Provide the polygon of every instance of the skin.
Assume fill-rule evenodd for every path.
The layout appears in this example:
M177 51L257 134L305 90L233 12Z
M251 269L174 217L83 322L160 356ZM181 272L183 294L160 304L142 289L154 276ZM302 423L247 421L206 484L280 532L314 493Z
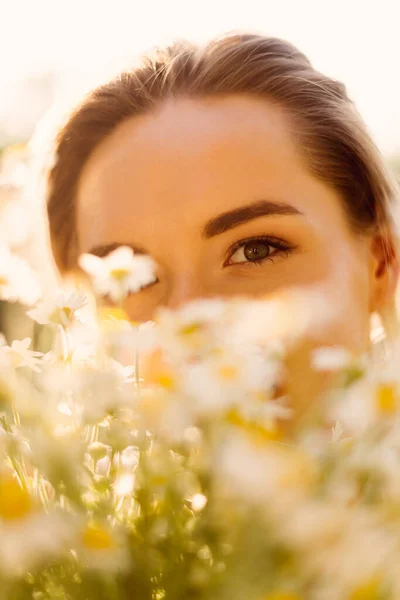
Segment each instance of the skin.
M336 191L310 174L292 135L289 120L280 108L262 99L245 96L227 96L222 98L174 99L163 104L155 112L126 121L98 146L85 166L79 182L77 218L80 252L104 253L117 245L128 245L152 255L157 264L157 282L128 299L126 308L132 319L149 320L158 306L177 307L194 298L237 295L270 296L292 289L319 293L326 301L328 317L317 325L313 334L323 344L343 344L360 351L368 345L371 313L384 303L390 286L381 243L377 236L356 234L350 227L342 199ZM250 214L225 215L238 209L247 209L255 204L257 208ZM259 265L253 261L255 250L268 255ZM257 247L252 246L252 238L274 238L259 241ZM322 304L312 308L316 314L322 310Z

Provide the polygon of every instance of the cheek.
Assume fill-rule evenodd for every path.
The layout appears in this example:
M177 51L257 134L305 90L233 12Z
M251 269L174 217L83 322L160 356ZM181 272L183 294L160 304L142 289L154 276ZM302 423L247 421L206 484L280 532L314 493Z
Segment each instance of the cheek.
M309 290L321 298L321 307L319 311L315 305L315 326L310 336L322 345L343 345L357 352L364 352L369 345L370 327L369 298L370 294L370 281L367 257L357 249L357 251L340 252L332 263L322 279L309 286Z
M153 320L157 308L165 304L165 294L162 285L157 285L153 288L150 288L137 294L133 294L128 298L126 299L124 307L125 310L132 320L142 322Z

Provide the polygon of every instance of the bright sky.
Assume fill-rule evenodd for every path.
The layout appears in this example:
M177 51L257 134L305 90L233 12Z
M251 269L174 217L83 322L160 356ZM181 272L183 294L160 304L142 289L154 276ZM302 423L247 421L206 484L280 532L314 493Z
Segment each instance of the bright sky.
M137 53L154 45L160 45L177 37L202 40L233 29L246 29L288 39L306 53L320 70L344 82L382 150L386 152L400 151L400 0L224 0L82 0L0 0L0 112L16 110L30 99L24 98L12 99L11 91L16 81L24 76L54 69L69 74L68 89L86 86L120 64L125 64Z

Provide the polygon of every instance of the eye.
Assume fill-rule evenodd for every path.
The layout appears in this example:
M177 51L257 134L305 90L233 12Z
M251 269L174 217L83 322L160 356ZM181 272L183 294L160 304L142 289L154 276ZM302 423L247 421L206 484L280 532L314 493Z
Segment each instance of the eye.
M260 264L267 260L273 261L274 257L283 254L287 256L294 247L293 245L281 239L268 236L237 241L230 249L228 258L224 266L247 263Z

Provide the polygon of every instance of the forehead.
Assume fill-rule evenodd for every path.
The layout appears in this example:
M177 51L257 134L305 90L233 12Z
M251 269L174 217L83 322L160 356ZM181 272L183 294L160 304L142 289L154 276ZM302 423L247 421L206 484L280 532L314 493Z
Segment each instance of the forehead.
M103 229L117 231L120 236L137 228L137 222L144 231L149 227L153 230L157 223L179 216L181 222L189 227L194 223L202 223L214 214L263 198L270 198L289 202L302 211L322 192L337 205L337 198L329 188L311 176L303 162L294 140L291 121L281 108L263 99L243 96L228 96L219 98L185 99L173 99L163 104L154 112L130 119L120 125L94 152L83 170L78 189L78 226L80 237L87 237L95 228L98 235Z

